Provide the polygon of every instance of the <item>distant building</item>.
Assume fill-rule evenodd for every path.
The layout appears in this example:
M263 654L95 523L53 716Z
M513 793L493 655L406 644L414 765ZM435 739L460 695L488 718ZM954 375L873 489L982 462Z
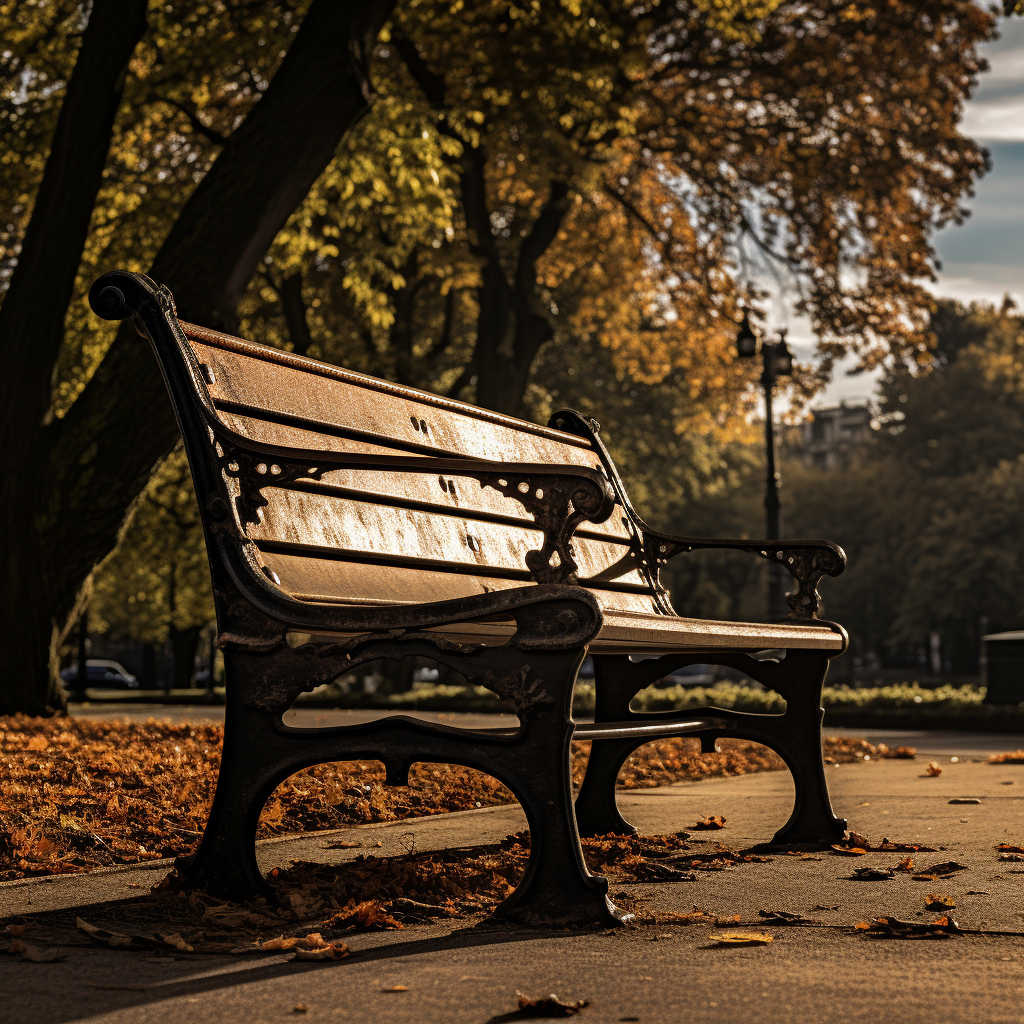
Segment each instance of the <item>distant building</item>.
M871 433L872 412L867 405L842 405L813 410L812 418L802 424L792 446L793 453L803 460L807 465L817 469L830 470L842 465L849 450L854 446L868 439Z

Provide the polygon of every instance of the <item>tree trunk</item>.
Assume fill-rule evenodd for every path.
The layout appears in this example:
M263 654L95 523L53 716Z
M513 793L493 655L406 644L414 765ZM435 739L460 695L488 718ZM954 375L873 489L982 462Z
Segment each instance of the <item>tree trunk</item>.
M169 631L172 655L172 687L178 689L187 689L193 687L195 664L202 626L191 626L181 629L172 626Z
M2 430L0 481L5 571L0 586L0 643L4 652L4 672L0 680L0 713L42 714L63 705L57 674L57 654L93 566L115 546L125 514L179 434L153 357L127 320L91 380L62 421L49 422L50 387L62 326L73 282L107 151L125 65L144 27L133 18L146 4L97 0L62 110L44 178L25 239L25 250L0 311L0 402ZM149 272L175 292L181 315L212 326L235 327L235 308L265 250L332 158L343 135L369 108L371 94L366 70L372 47L395 1L315 0L269 87L186 202ZM75 197L73 217L66 211L70 195Z
M308 324L307 312L302 293L303 279L301 269L283 279L280 291L280 296L288 333L294 353L305 357L313 341Z
M475 404L511 415L520 413L533 364L541 348L552 337L553 331L538 294L536 265L553 241L569 207L569 185L559 181L552 182L549 196L516 254L514 276L509 280L491 226L486 194L485 155L479 148L465 152L461 183L467 222L475 236L472 250L484 260L478 296L479 309L476 339L472 361L477 380Z
M4 653L3 675L0 679L0 713L46 714L67 708L58 675L58 653L79 588L59 613L52 606L49 570L57 534L36 521L34 510L45 483L53 366L59 352L67 309L108 151L112 126L121 97L127 63L145 28L146 0L95 0L57 123L51 150L18 261L0 309L0 433L3 463L0 472L0 505L3 511L4 574L0 582L0 648Z

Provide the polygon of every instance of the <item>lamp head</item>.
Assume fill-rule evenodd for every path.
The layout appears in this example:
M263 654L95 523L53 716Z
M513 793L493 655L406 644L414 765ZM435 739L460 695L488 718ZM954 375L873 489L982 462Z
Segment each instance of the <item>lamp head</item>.
M737 351L740 358L753 358L757 353L759 346L758 338L754 333L750 324L748 311L744 311L743 319L736 340Z
M777 376L791 376L793 369L793 356L786 343L786 331L780 331L780 339L775 348L774 359L774 371Z

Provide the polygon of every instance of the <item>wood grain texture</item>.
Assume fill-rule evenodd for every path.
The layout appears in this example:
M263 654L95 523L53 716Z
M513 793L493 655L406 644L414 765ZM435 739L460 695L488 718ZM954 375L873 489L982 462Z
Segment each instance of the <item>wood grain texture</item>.
M450 474L401 474L373 469L332 470L324 474L321 483L308 485L311 490L326 492L332 488L348 492L354 497L362 494L386 504L394 503L398 499L432 505L441 510L446 508L459 509L470 515L491 516L526 522L533 521L521 503L468 477L456 477ZM397 448L320 433L315 430L286 426L233 412L221 414L226 425L246 437L258 442L300 448L367 455L396 456L407 453ZM600 523L586 523L580 531L585 535L599 535L630 542L622 510L620 506L607 521Z
M360 440L382 439L405 450L448 456L464 456L499 461L540 462L601 467L597 454L581 439L521 421L484 414L483 410L451 402L449 408L425 401L429 396L407 389L382 391L373 379L351 374L341 379L294 366L259 359L237 352L194 342L192 346L198 360L213 370L214 382L208 386L214 401L289 417L294 425L314 428L318 425L344 431Z
M261 555L266 565L278 575L282 588L293 597L302 601L366 605L420 604L462 598L529 585L529 579L490 576L485 571L457 573L422 567L409 567L355 562L336 559L319 559L281 552L261 551ZM611 591L589 587L603 608L654 612L653 600L648 594Z

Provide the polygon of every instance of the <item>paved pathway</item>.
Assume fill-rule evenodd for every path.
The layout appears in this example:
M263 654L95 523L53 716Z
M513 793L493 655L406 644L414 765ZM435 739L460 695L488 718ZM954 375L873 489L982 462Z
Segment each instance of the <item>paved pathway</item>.
M590 999L580 1021L696 1022L896 1021L900 1024L999 1024L1024 1020L1020 994L1024 981L1024 938L962 937L918 942L876 940L845 930L772 928L776 941L763 948L712 949L709 927L647 927L604 933L530 931L487 922L461 922L353 937L354 958L331 965L296 965L275 957L185 956L175 959L77 946L61 965L0 960L0 987L11 1024L246 1021L295 1020L295 1005L309 1008L303 1019L395 1024L511 1022L516 990ZM1024 839L1024 765L994 766L981 759L980 740L965 737L944 759L941 777L926 777L922 760L846 765L828 769L836 809L869 837L929 843L939 849L918 855L918 866L955 859L968 867L944 882L915 882L906 874L884 882L852 881L851 870L864 865L891 866L900 854L872 854L862 858L777 856L770 862L697 875L696 881L628 886L652 910L687 910L694 906L747 920L763 909L785 909L846 926L881 915L927 920L925 895L939 891L954 898L961 925L1024 932L1024 864L999 861L995 845ZM706 813L725 814L728 828L707 838L736 847L766 840L788 815L793 787L784 772L621 794L623 812L648 833L674 831ZM299 859L347 858L369 850L379 855L492 840L524 825L519 809L512 806L347 830L344 836L310 836L260 845L264 867ZM157 874L137 869L0 887L0 914L69 907L100 921L113 900L136 896ZM925 734L915 743L938 761L943 738ZM363 844L355 850L326 850L341 837ZM949 804L951 799L979 799L979 804Z

